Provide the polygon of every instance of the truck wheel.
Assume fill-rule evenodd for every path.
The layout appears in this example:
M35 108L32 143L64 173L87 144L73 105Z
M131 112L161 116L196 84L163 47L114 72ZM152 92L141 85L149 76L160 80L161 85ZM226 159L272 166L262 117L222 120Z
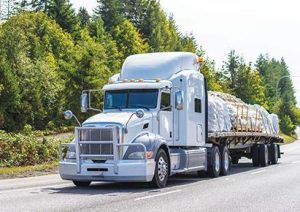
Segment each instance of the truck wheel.
M77 186L78 187L88 187L91 183L91 181L73 181L73 184Z
M263 144L262 143L259 147L259 157L260 165L263 167L267 166L269 161L268 156L268 149L267 145Z
M239 158L237 157L232 157L231 160L232 164L236 164L234 165L238 164L239 160Z
M164 150L162 149L160 149L157 154L156 159L156 163L154 176L151 182L152 187L161 188L165 187L168 179L169 171L169 165L168 158Z
M220 175L221 165L221 157L219 149L217 146L213 146L211 150L211 152L209 156L210 158L211 163L208 167L207 171L209 176L212 177L218 177Z
M251 147L251 152L252 162L254 167L258 167L260 165L259 156L259 146L256 144Z
M270 160L272 164L277 164L278 162L278 145L276 144L271 144L270 149L271 152L270 155L271 156Z
M230 167L230 160L229 151L227 147L228 146L221 146L220 151L221 149L221 167L220 174L224 176L225 176L229 173Z

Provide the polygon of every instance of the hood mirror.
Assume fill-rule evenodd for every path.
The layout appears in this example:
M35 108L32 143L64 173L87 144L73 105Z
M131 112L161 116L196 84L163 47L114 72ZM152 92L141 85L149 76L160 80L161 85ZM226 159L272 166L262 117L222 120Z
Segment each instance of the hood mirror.
M67 120L69 120L73 117L74 117L80 127L81 127L81 124L78 119L73 113L71 110L68 110L63 113L64 114L64 118Z
M145 113L143 109L137 109L135 113L138 118L143 118L144 117L144 113Z
M70 110L68 110L64 112L64 117L66 120L70 120L73 116L73 112Z

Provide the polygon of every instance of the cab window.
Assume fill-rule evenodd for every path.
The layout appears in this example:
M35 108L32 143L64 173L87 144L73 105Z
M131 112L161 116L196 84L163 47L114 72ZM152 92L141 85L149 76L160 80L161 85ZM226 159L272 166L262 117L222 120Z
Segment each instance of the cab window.
M160 109L163 111L171 111L171 101L170 97L171 99L170 93L162 92L161 97L161 102Z

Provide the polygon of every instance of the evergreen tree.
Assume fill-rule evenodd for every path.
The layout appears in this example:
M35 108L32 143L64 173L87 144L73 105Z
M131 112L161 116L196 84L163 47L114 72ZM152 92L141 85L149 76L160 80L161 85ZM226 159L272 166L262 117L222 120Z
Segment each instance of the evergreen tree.
M120 1L118 0L108 0L110 1L104 0L97 0L97 1L99 4L97 8L95 10L95 15L99 17L101 17L104 22L104 26L106 30L110 31L111 30L120 23L121 23L124 17L122 15L122 6Z
M84 27L88 25L90 21L90 17L91 18L88 12L84 7L80 7L78 14L78 16L81 28L82 27Z
M53 0L28 0L27 4L28 4L36 11L40 11L47 12L48 10L49 3Z
M237 55L236 54L234 50L233 50L228 54L228 58L223 67L223 70L225 74L229 79L229 86L232 91L233 95L235 93L236 85L236 80L238 68L240 65L240 57Z
M74 9L73 10L72 4L68 1L70 0L51 0L48 4L47 9L46 11L48 15L54 19L63 29L72 34L78 31L79 25L79 21Z

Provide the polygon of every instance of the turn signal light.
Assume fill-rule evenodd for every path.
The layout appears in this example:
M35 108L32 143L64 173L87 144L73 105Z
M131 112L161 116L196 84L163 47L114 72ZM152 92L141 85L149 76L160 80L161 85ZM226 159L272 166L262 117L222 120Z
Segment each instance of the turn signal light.
M153 156L153 151L147 151L146 153L146 157L147 159L151 159Z

